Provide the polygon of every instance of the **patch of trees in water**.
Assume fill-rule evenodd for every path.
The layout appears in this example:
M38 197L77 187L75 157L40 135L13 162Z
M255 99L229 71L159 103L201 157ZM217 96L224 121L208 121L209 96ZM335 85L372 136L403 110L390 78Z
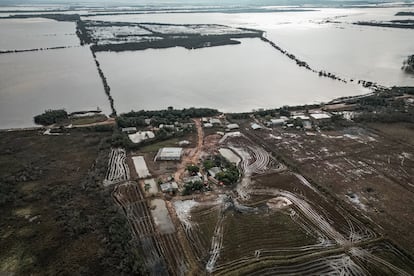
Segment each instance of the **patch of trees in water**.
M400 12L398 12L394 15L397 16L414 16L414 12L410 12L402 11Z
M402 71L403 69L405 72L414 74L414 55L410 55L412 56L408 56L406 60L403 63Z
M240 44L241 42L236 40L230 39L233 37L229 35L223 35L205 36L199 35L197 36L189 36L181 38L167 38L159 40L151 40L140 42L133 42L116 44L92 45L91 47L92 51L96 52L105 51L112 51L116 52L137 50L154 49L159 49L175 47L183 47L187 49L197 49L201 48L219 46ZM250 35L244 35L246 36L239 35L239 37L253 37Z
M409 29L414 29L414 20L390 20L392 21L381 22L361 21L352 23L355 25L367 26L382 27L394 28Z
M332 73L328 72L322 70L318 71L310 67L306 61L301 60L291 53L290 53L286 50L283 49L272 41L264 37L261 37L262 41L268 43L274 48L292 60L296 62L296 63L299 67L303 67L308 70L318 74L321 77L326 77L346 83L347 81L339 77Z

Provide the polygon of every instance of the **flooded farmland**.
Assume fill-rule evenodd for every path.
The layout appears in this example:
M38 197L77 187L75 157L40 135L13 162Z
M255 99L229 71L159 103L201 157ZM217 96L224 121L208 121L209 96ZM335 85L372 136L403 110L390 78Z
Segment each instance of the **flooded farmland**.
M87 19L111 21L176 23L185 24L206 24L213 23L239 27L255 28L266 31L266 37L319 70L325 70L347 78L373 81L383 85L413 85L414 77L406 74L400 70L403 61L406 57L414 52L414 30L408 29L383 28L367 26L356 26L351 23L362 21L409 19L409 17L399 16L394 16L402 8L373 8L333 9L323 8L314 11L300 12L250 13L227 14L223 13L151 14L112 16L95 16Z
M79 40L75 33L75 23L71 22L58 22L53 20L42 18L32 18L28 19L0 19L0 50L22 50L40 48L46 48L68 46L75 46L79 45Z
M297 67L296 64L259 39L241 39L243 44L190 50L179 48L162 49L116 53L107 52L96 54L111 88L111 92L118 112L127 112L133 109L157 109L172 106L179 108L192 106L199 107L214 107L226 112L247 111L258 108L268 108L281 106L287 104L303 104L318 101L327 101L339 96L363 94L369 91L355 84L347 84L334 80L322 78L304 69Z
M66 108L67 111L72 111L94 109L98 107L106 114L110 114L109 103L103 90L101 82L91 54L88 48L81 47L75 48L0 55L0 128L33 127L33 116L41 113L46 109Z

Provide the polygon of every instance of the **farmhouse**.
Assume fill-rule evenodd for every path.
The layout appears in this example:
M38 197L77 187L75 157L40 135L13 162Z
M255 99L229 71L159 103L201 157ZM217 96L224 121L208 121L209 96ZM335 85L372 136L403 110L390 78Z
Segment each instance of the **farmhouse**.
M262 127L256 123L252 123L251 126L252 129L255 130L262 129Z
M160 185L161 191L165 193L168 192L176 192L178 189L178 184L175 182L167 182L169 183L164 183Z
M210 176L214 178L216 175L217 174L221 172L222 170L218 167L212 167L212 168L208 170L208 172L210 175Z
M122 128L122 132L129 134L132 134L137 132L137 128L135 127L129 127L125 128Z
M270 126L277 126L282 125L288 120L282 119L284 118L281 118L277 119L271 119L269 123L267 124Z
M239 129L239 125L237 124L228 124L227 127L228 131L229 130Z
M330 114L326 113L313 113L315 114L310 114L310 118L311 116L312 120L319 121L323 121L330 120L331 116Z
M161 148L158 152L155 158L155 160L173 161L180 160L183 152L182 148L178 147L164 147L166 148Z

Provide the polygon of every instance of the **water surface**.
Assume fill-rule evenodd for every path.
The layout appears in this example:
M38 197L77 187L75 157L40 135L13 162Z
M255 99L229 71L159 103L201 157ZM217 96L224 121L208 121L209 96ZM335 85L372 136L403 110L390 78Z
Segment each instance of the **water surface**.
M118 53L102 52L97 54L98 60L111 88L111 93L115 101L115 105L118 112L126 112L131 110L164 108L171 106L178 108L194 106L199 107L214 107L226 112L250 111L254 109L279 107L288 104L294 105L327 101L340 96L355 95L367 92L367 90L355 84L347 84L326 78L322 78L311 72L299 67L293 62L270 46L259 39L242 39L242 44L190 50L182 48L156 49Z
M33 126L33 116L41 113L47 109L66 108L67 112L80 110L101 108L106 114L110 113L109 105L100 79L91 54L88 48L81 47L68 49L21 53L15 54L0 54L0 129Z

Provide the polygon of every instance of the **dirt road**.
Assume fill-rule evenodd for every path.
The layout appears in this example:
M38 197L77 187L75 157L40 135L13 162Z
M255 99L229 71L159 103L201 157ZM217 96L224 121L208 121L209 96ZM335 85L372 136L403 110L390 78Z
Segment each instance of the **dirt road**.
M198 164L199 160L202 150L204 137L204 133L202 127L200 119L193 119L194 122L197 130L197 144L195 148L192 148L188 150L187 154L183 156L181 162L178 166L178 168L174 176L174 178L177 182L181 180L184 173L187 165L192 164Z

